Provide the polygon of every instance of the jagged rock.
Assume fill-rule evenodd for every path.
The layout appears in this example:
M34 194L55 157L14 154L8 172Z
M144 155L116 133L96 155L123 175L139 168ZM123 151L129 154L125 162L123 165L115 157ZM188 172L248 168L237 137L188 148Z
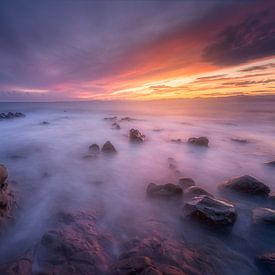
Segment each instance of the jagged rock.
M6 180L8 177L8 171L6 167L2 164L0 164L0 188L3 188L4 186L4 184Z
M243 175L245 176L242 176L230 179L225 183L221 186L221 187L236 191L242 193L254 195L267 196L270 192L270 188L262 182L248 175Z
M268 275L274 275L275 273L275 252L269 252L261 255L256 258L256 263L260 269L263 273L261 274Z
M183 193L182 189L180 186L170 183L169 183L162 185L157 185L154 183L150 183L147 188L147 195L151 196L149 197L166 198L174 197L177 198L182 197Z
M271 167L275 167L275 159L274 161L266 162L264 164Z
M183 190L184 191L188 188L196 185L195 184L195 183L193 179L191 178L180 178L178 182L178 184Z
M98 154L100 152L100 148L97 144L93 144L89 146L89 151L93 154Z
M145 135L142 134L138 131L140 130L134 129L132 128L129 132L129 137L131 142L141 142L145 141Z
M252 215L254 223L262 222L275 225L275 210L268 208L256 208L254 209L253 210L253 215Z
M204 222L215 225L230 225L234 223L236 219L237 215L234 205L230 204L230 203L207 196L202 196L196 197L184 205L183 210L183 217L187 217L189 216L201 222Z
M120 125L116 122L114 122L113 124L112 122L112 127L113 129L117 129L117 130L121 129Z
M184 197L185 199L189 199L200 196L205 195L210 196L208 197L212 197L214 196L205 190L197 186L192 186L188 187L188 188L184 190Z
M115 153L117 152L115 148L111 142L109 141L105 142L105 143L102 148L101 151L105 153Z
M187 142L190 144L199 146L203 146L208 147L209 141L207 137L201 137L197 138L195 137L191 137L193 138L189 138Z
M19 112L14 113L10 112L6 113L1 113L0 115L0 119L10 119L22 117L26 117L25 116L23 113Z

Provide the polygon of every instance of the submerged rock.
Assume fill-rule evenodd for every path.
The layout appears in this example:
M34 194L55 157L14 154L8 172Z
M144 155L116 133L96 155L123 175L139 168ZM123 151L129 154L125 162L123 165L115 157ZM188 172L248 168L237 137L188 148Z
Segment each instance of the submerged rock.
M117 151L113 145L110 141L109 141L105 142L105 143L102 148L101 151L105 153L117 153Z
M248 143L248 140L244 138L231 138L231 141L238 143L242 143L243 144Z
M10 119L24 117L26 116L24 114L20 112L14 112L16 113L11 112L7 112L9 113L1 113L0 116L0 120L3 119Z
M270 188L262 182L253 177L252 177L248 175L244 175L244 176L237 177L232 179L230 179L224 184L221 187L236 191L242 193L254 195L267 196L270 192Z
M216 225L230 225L234 223L236 219L237 215L234 205L224 201L215 199L211 197L207 196L200 196L194 198L186 204L183 208L183 217L187 217L189 216L201 222L204 222Z
M108 120L113 121L117 120L117 116L112 116L114 117L105 117L104 120Z
M253 213L252 218L253 216L253 221L256 223L262 222L275 225L275 210L268 208L255 208L254 210L253 208Z
M188 188L196 185L195 184L195 183L193 179L191 178L180 178L178 182L178 184L184 191Z
M273 167L275 168L275 160L273 161L263 163L268 166Z
M89 151L93 154L98 154L100 152L100 148L97 144L93 144L89 146Z
M185 199L189 199L200 196L205 195L210 196L208 197L212 197L214 196L202 188L197 186L192 186L188 187L188 188L184 190L184 197Z
M126 121L129 122L137 120L136 119L129 117L124 117L119 120L121 121Z
M131 142L144 142L145 140L145 135L141 134L141 132L139 130L135 129L132 128L129 132L129 137Z
M268 275L274 275L275 273L275 252L267 252L269 253L264 253L264 254L257 257L256 259L256 263L260 269L263 273L263 274Z
M150 183L147 188L147 195L151 196L150 197L164 198L177 197L175 198L182 197L183 193L183 191L181 187L177 185L170 183L169 183L162 185L157 185L154 183Z
M207 137L191 137L193 138L189 138L187 142L190 144L199 146L203 146L208 147L209 141Z
M47 125L51 124L47 121L44 121L39 124L41 125Z
M113 129L117 129L117 130L121 129L120 125L116 122L114 122L113 124L112 122L112 127Z
M182 143L182 141L179 137L178 139L171 139L170 141L174 143Z

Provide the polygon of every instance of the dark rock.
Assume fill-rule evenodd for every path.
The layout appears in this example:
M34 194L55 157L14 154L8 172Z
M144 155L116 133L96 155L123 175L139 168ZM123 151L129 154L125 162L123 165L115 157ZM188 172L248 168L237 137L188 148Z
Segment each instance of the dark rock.
M201 137L197 138L195 137L191 137L193 138L189 138L187 142L190 144L199 146L203 146L208 147L209 141L207 137Z
M129 122L137 120L129 117L124 117L119 120L121 121L126 121Z
M253 221L256 223L266 223L275 225L275 210L268 208L255 208L254 210L253 208L253 213L252 218L253 216Z
M2 189L4 187L6 179L8 178L8 171L7 169L4 165L0 164L0 188Z
M140 130L135 129L131 129L129 132L129 137L131 142L141 142L145 141L145 135L142 134L138 131Z
M275 159L274 161L266 162L264 164L271 167L275 167Z
M112 116L114 117L105 117L104 120L116 121L117 120L117 116Z
M188 188L196 185L195 184L195 183L193 179L191 178L180 178L178 182L178 185L181 186L181 187L183 190L184 191Z
M275 252L267 252L269 253L264 253L264 254L257 257L256 259L256 263L260 269L263 273L263 274L268 275L274 275L275 273Z
M212 197L214 196L205 190L197 186L192 186L188 187L188 188L184 190L184 197L185 199L189 199L200 196L205 195L210 196L208 197Z
M10 112L6 113L1 113L0 115L0 119L11 119L16 118L25 117L25 115L23 113L19 112L14 113Z
M222 187L239 192L247 194L255 195L266 196L270 193L270 188L266 185L260 181L248 175L244 175L244 176L237 177L232 179L229 179L226 183L221 186Z
M215 225L230 225L234 223L236 219L237 215L234 205L230 204L230 203L207 196L200 196L194 198L186 204L183 208L183 217L187 217L189 216L201 222L209 223Z
M183 192L181 187L177 185L170 183L169 183L162 185L157 185L153 183L150 183L147 188L147 195L151 197L164 198L176 197L177 198L182 197Z
M93 144L89 146L89 151L93 154L98 154L100 152L100 148L97 144Z
M120 125L116 122L114 122L113 124L112 122L112 127L113 129L117 129L117 130L121 129Z
M102 148L101 151L105 153L115 153L117 152L115 148L111 142L109 141L105 142L105 143Z

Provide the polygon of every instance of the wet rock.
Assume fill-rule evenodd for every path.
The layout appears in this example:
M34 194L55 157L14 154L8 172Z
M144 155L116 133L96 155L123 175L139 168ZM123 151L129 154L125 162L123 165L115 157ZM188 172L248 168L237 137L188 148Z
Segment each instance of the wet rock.
M110 141L109 141L105 142L105 143L102 148L101 151L105 153L117 153L117 151L113 145Z
M121 129L120 125L116 122L114 122L113 124L112 122L112 127L113 129L117 129L117 130Z
M141 134L139 130L135 129L132 128L129 132L129 137L131 142L144 142L145 140L145 135Z
M261 274L270 275L274 275L275 273L275 252L267 252L269 253L264 253L264 254L257 257L256 259L256 263L260 269L263 273Z
M2 164L0 164L0 188L3 188L4 186L4 184L6 180L8 177L8 171L6 167Z
M195 184L195 183L193 179L191 178L180 178L178 182L178 184L183 190L184 191L188 188L196 185Z
M89 146L89 149L90 153L95 154L96 155L100 153L100 148L97 144L93 144Z
M171 139L170 141L174 143L182 143L182 141L179 137L178 139Z
M51 124L47 121L44 121L39 124L41 125L47 125Z
M253 222L258 223L264 223L271 224L275 225L275 210L268 208L256 208L252 210L254 211L253 212L252 216L253 218Z
M182 197L183 193L182 189L180 186L170 183L169 183L162 185L157 185L154 183L150 183L147 188L147 195L151 197L162 198L169 198L173 197L177 198Z
M104 120L114 121L117 120L117 116L112 116L114 117L105 117Z
M274 167L275 169L275 159L274 161L266 162L264 164L270 167Z
M10 119L24 117L26 116L24 114L20 112L14 112L16 113L11 112L7 112L9 113L1 113L0 116L0 120L3 119Z
M248 140L243 138L231 138L231 141L238 143L242 143L243 144L248 143Z
M183 217L191 217L201 222L216 225L230 225L234 223L237 217L237 214L234 205L230 204L230 203L207 196L200 196L194 198L183 206Z
M199 146L203 146L208 147L209 141L207 137L201 137L195 138L197 137L191 137L193 138L189 138L187 142L190 144Z
M253 195L266 196L270 193L270 188L262 182L248 175L244 175L244 176L237 177L232 179L230 179L224 184L220 187L236 191L241 193Z
M211 197L212 197L214 196L205 190L197 186L191 186L189 187L188 188L184 190L184 197L185 199L189 199L200 196L205 195Z

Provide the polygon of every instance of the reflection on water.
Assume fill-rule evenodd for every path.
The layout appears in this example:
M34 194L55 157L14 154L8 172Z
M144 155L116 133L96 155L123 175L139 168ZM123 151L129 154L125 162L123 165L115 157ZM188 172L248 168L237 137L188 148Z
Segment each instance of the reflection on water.
M198 185L219 198L223 198L216 187L225 180L231 177L248 174L258 178L270 186L271 190L275 190L274 170L265 167L263 163L275 159L275 128L274 121L275 113L269 112L270 105L262 103L258 104L231 103L211 105L198 104L193 106L176 103L163 104L159 103L129 104L107 102L103 103L43 103L0 104L1 111L21 111L27 114L25 118L4 121L0 121L0 163L4 163L9 169L10 178L16 182L13 187L16 191L19 199L20 208L15 224L11 226L0 242L0 255L3 262L31 246L47 229L51 224L53 215L63 209L83 209L95 207L104 208L104 217L101 222L113 229L116 234L133 234L129 232L123 232L123 221L131 220L132 227L136 230L143 230L144 222L153 217L167 222L178 237L183 238L194 245L198 245L208 253L214 253L214 244L224 250L233 251L239 258L241 264L234 263L239 272L244 261L253 266L253 260L257 253L275 248L275 233L266 228L251 228L250 210L259 205L265 205L265 202L245 199L237 197L231 198L238 208L238 219L231 233L219 236L214 232L188 222L181 221L174 206L160 205L147 200L145 192L147 184L151 182L159 183L176 182L179 177L192 177ZM119 153L110 157L101 155L97 158L84 159L90 144L97 143L101 148L107 139L111 141ZM210 143L210 148L199 148L185 144L186 140L193 136L208 136ZM131 128L136 128L146 135L147 141L142 144L130 144L127 134ZM119 121L120 130L112 128L112 122L103 118L110 116L124 117L129 116L136 119ZM220 259L220 268L231 274L235 271L229 260ZM232 138L246 139L248 142L235 142ZM171 139L181 139L183 142L171 142ZM248 271L243 267L242 275ZM253 113L253 105L257 107Z

